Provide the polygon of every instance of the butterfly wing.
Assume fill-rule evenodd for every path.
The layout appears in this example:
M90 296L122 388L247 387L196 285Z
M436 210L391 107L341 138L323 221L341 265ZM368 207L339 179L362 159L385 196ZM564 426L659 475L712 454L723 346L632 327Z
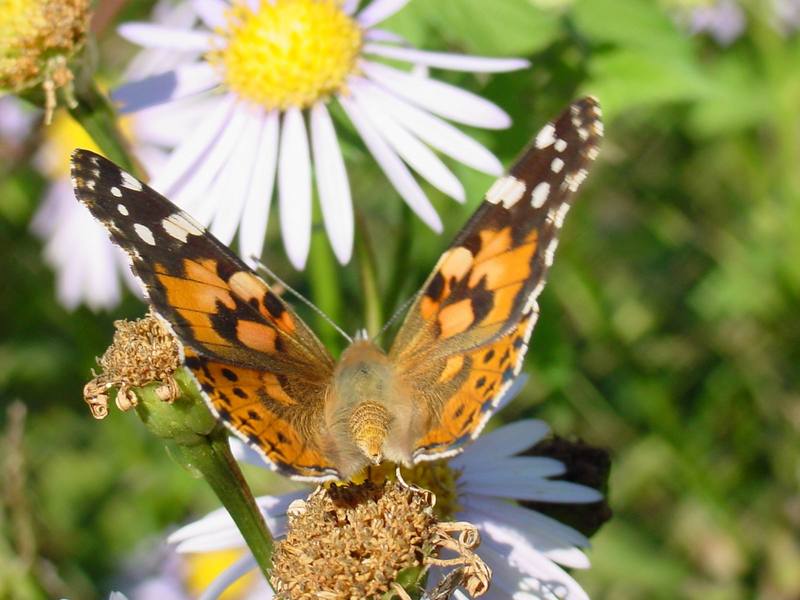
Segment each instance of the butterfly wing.
M427 411L429 426L416 444L415 459L428 460L457 453L463 444L477 436L497 403L519 373L530 336L538 315L537 299L554 256L560 230L573 197L597 154L602 131L599 106L593 97L577 101L542 129L506 176L499 178L486 194L485 199L440 260L417 296L389 352L399 374L414 393L416 405Z
M314 334L283 300L225 246L171 202L106 159L87 150L75 150L72 159L72 178L77 197L109 231L113 240L131 257L133 271L142 281L152 306L170 325L185 347L186 364L199 382L210 408L235 434L260 451L279 470L291 476L307 478L335 478L336 471L322 454L318 428L323 421L324 402L335 362Z

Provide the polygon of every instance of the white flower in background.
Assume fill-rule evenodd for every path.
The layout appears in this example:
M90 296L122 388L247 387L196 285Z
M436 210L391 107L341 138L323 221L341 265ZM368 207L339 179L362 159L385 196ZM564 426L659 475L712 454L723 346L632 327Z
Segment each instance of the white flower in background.
M20 147L32 129L37 115L37 111L27 106L21 101L15 97L9 96L0 97L0 142L13 148Z
M564 474L565 466L560 461L545 457L516 455L537 444L548 432L547 424L537 420L524 420L500 427L482 436L453 460L419 464L406 478L425 487L425 478L445 484L437 493L437 506L445 505L452 508L452 520L473 523L480 532L482 541L476 552L493 571L490 590L483 598L523 600L561 598L572 600L588 599L586 593L561 567L584 569L589 567L589 560L581 549L589 545L588 539L576 530L539 512L522 507L512 500L573 504L594 503L603 499L599 491L582 485L550 478ZM168 538L180 553L199 553L246 547L244 541L227 512L219 509L175 532ZM287 526L286 511L292 501L306 497L308 489L278 496L266 496L256 499L275 538L285 535ZM257 566L249 551L205 591L204 598L215 598L240 577ZM230 440L237 459L265 467L259 455L236 439ZM507 403L524 384L524 376L507 393L502 403ZM437 583L441 574L434 568L428 581L431 587ZM455 597L464 600L469 598L458 592Z
M141 295L140 289L130 270L127 259L122 250L112 244L104 227L94 219L86 208L76 201L70 179L69 158L73 148L80 147L99 151L83 128L64 111L57 111L51 124L43 130L44 140L34 160L34 165L51 181L31 222L31 229L44 243L44 258L56 274L56 294L60 303L70 311L85 303L93 311L115 308L121 298L120 278L124 280L132 291ZM143 164L158 164L158 154L154 148L140 153Z
M312 218L312 165L324 223L335 254L343 264L352 256L354 221L348 178L328 104L335 98L394 187L421 219L436 231L441 231L441 220L408 167L458 202L464 200L464 187L431 148L490 175L502 172L498 160L484 147L444 119L482 128L506 128L511 122L507 114L494 104L460 88L428 78L427 67L476 72L500 72L525 68L527 60L475 57L410 49L399 36L375 27L403 7L409 0L375 0L359 10L358 0L193 0L192 4L202 22L197 28L128 22L118 30L125 38L147 48L179 51L187 57L180 65L122 87L113 95L125 112L191 98L198 117L151 184L203 222L225 243L231 242L238 227L240 254L244 257L261 256L275 177L277 181L281 230L288 257L297 268L304 268L310 245ZM374 61L375 56L413 64L414 71L408 72Z
M70 311L83 304L95 311L114 308L121 301L121 278L135 294L141 296L141 288L131 273L127 257L110 240L107 232L75 198L69 175L69 157L74 148L84 148L102 153L82 127L64 111L57 113L53 123L43 129L44 141L34 160L36 167L51 181L31 224L31 229L45 243L44 257L56 274L56 292L59 302ZM133 153L147 172L157 172L164 163L166 155L162 148L176 144L185 133L188 121L197 115L177 103L168 107L157 107L123 119L121 125L133 149ZM133 77L145 77L184 58L181 54L147 51L142 53L128 66L127 73ZM197 20L195 14L185 6L172 7L165 1L156 6L156 18L165 25L190 25Z
M713 0L715 1L691 8L688 15L688 26L692 33L707 33L721 45L726 46L731 44L744 32L746 25L746 18L743 8L734 0Z

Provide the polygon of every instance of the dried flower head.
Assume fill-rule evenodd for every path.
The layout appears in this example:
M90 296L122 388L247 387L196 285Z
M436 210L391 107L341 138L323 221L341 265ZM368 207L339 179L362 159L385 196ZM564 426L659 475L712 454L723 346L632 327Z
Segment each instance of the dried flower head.
M381 485L366 480L363 484L319 487L305 501L299 500L290 505L288 535L277 545L274 557L274 569L271 580L279 598L286 600L377 598L388 591L400 572L408 568L422 565L426 554L430 552L434 535L433 494L392 481Z
M491 578L491 570L474 551L480 545L480 536L476 528L468 523L438 522L434 508L437 499L433 493L399 479L388 478L378 471L379 484L373 478L359 484L331 485L317 488L306 500L295 500L288 508L288 534L276 547L271 582L280 600L309 600L321 598L333 600L363 600L383 597L390 590L402 599L410 597L398 582L399 574L418 568L420 585L426 569L431 566L446 567L452 569L436 586L432 598L446 600L457 587L465 589L473 598L487 592Z
M112 343L98 362L103 371L84 387L84 398L89 405L94 417L99 419L105 417L107 413L108 389L118 387L116 402L119 409L124 411L136 406L136 398L130 388L142 386L153 381L159 381L164 384L156 390L160 398L168 402L177 398L179 393L178 386L172 374L181 366L180 348L176 339L157 317L150 315L135 321L118 320L114 323L116 330Z
M66 62L84 45L90 18L90 0L4 0L0 6L3 17L0 21L0 91L19 92L41 84L46 95L46 121L49 122L56 104L56 90L64 88L69 96L73 75Z

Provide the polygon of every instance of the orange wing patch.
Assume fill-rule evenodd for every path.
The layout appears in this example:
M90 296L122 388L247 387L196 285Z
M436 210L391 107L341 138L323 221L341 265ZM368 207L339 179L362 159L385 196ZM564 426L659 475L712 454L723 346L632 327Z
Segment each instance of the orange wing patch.
M428 460L452 454L474 438L474 431L480 431L492 413L493 408L513 382L520 370L527 348L527 343L538 315L538 310L532 310L520 322L516 328L496 342L480 349L464 355L458 355L460 369L454 374L455 357L449 358L440 380L447 374L451 380L463 374L461 383L445 404L435 426L417 442L415 457L422 457Z
M194 373L203 391L208 397L215 414L244 442L260 451L277 470L295 477L314 479L336 478L337 472L333 465L325 459L318 442L318 431L313 425L323 419L322 415L308 410L310 406L321 406L321 402L309 402L309 395L324 395L324 389L305 386L300 383L265 372L205 359L187 348L186 364ZM291 396L284 387L293 392L292 387L304 388L302 399Z
M165 198L105 159L88 151L77 150L73 156L73 179L77 196L108 229L114 241L129 254L134 272L145 286L151 305L170 325L185 347L186 364L200 382L209 406L234 433L259 450L279 471L301 478L331 479L336 472L320 451L318 440L324 427L324 402L333 372L333 359L318 339L293 311L254 273L226 247Z
M599 107L594 99L587 98L574 103L554 121L547 124L506 175L493 184L482 203L437 264L399 330L390 353L404 379L419 397L418 403L428 409L428 427L416 442L415 457L428 459L452 454L479 433L492 411L520 371L532 329L538 315L537 297L541 293L558 244L558 237L575 192L586 177L588 166L595 159L602 130Z

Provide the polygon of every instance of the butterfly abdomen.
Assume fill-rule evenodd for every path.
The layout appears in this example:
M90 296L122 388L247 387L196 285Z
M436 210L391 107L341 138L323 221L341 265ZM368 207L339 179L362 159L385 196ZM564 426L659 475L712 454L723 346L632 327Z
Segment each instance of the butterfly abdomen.
M414 439L415 423L419 420L414 411L410 395L403 390L399 383L394 366L384 352L370 341L357 341L344 351L335 371L331 396L326 408L326 421L329 438L327 445L336 459L337 467L343 475L353 474L368 464L376 464L385 459L403 463L410 463Z

